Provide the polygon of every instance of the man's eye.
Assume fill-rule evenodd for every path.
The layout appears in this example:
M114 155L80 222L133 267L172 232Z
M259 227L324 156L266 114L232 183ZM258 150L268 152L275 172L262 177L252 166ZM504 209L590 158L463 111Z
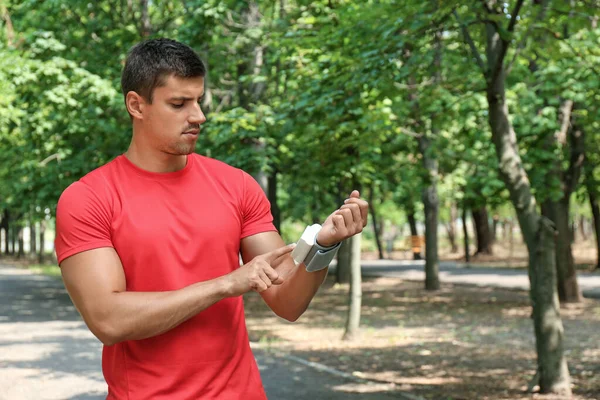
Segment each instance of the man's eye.
M178 109L183 107L183 104L171 104L173 108L177 108Z

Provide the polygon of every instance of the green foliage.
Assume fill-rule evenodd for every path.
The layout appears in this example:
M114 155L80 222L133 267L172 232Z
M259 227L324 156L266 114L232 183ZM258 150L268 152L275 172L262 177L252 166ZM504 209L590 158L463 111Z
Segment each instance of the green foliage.
M285 220L306 223L324 219L355 186L365 195L372 191L374 204L389 223L405 224L405 210L414 209L421 220L421 191L431 178L425 171L417 137L424 136L431 142L426 154L439 162L439 191L444 221L451 204L465 202L474 208L485 204L496 210L507 210L508 195L497 172L498 165L489 131L484 77L465 43L461 25L467 26L485 64L481 18L485 14L481 3L380 1L292 1L191 0L148 2L150 37L167 36L188 43L200 53L208 65L206 110L208 118L197 151L254 173L276 174L279 186L277 199ZM0 204L22 215L37 210L36 218L44 217L46 208L52 211L61 192L71 182L125 150L130 137L129 122L119 92L120 71L128 49L144 36L141 2L100 1L96 2L33 1L3 2L14 27L10 44L7 22L0 24ZM560 108L566 98L575 101L574 119L586 135L586 179L596 191L600 184L598 85L600 31L589 23L594 11L587 1L556 2L543 14L531 1L524 4L516 32L501 32L502 39L514 41L507 56L512 68L507 80L508 102L526 167L538 198L560 198L563 189L552 169L554 160L567 169L569 161L569 146L547 145L560 125ZM499 25L506 25L508 11L492 16ZM586 192L579 186L577 197L581 204ZM434 38L439 31L439 52Z

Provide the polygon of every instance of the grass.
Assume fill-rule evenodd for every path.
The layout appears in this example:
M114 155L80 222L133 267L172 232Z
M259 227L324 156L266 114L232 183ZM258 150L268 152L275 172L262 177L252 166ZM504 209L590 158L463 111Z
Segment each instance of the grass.
M60 269L57 265L45 264L31 264L33 265L28 265L27 268L36 273L54 277L60 277L61 273Z

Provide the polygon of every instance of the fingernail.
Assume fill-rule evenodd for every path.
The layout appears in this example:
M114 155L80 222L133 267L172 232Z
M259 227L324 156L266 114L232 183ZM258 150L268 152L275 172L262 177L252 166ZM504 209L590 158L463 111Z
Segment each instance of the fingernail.
M350 199L346 199L345 198L344 203L347 203L349 200Z

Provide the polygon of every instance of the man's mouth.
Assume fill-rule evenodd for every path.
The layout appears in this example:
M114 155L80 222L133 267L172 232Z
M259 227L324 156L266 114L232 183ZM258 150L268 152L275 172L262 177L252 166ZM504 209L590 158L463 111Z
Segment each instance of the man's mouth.
M194 129L190 130L183 132L183 134L192 135L198 135L200 131L200 129Z

